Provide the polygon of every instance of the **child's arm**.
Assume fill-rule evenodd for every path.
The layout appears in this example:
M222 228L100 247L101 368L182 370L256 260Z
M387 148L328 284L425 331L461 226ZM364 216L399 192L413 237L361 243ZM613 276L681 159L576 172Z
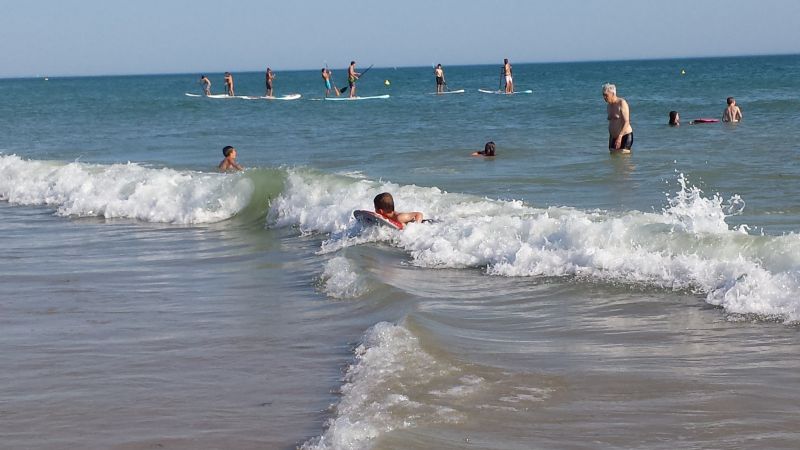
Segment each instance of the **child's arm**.
M420 212L408 212L404 213L397 213L396 217L398 221L404 224L411 222L421 223L423 219L423 214Z

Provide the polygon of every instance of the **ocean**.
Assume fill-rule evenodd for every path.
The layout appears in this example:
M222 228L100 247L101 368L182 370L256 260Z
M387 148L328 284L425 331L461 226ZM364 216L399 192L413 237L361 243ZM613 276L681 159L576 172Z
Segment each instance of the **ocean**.
M432 67L371 69L358 84L358 95L391 98L346 102L324 102L320 71L276 71L275 95L302 94L296 101L197 98L200 74L0 80L0 424L2 447L48 449L394 449L797 448L800 395L800 146L800 55L644 61L514 64L515 88L534 92L505 97L477 91L498 89L500 65L444 66L448 88L466 93L436 96ZM608 81L629 102L635 139L632 155L610 155L601 86ZM374 195L391 191L399 211L421 211L436 223L411 224L403 231L357 225L351 211L371 208ZM693 118L720 118L728 96L735 97L745 116L740 124L688 124ZM263 73L234 73L237 95L264 96ZM236 146L244 172L221 174L215 171L225 145ZM495 159L469 156L491 140L498 146ZM222 74L209 74L213 93L222 93ZM346 85L344 64L332 70L337 86ZM667 126L669 110L681 113L681 127Z

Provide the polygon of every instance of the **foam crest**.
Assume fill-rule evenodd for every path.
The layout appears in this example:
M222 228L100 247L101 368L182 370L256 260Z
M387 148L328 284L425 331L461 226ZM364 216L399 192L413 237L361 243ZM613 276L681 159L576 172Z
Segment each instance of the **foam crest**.
M321 278L322 284L322 289L328 296L339 299L352 298L357 298L369 291L365 281L353 270L349 261L344 257L338 256L329 260L325 266L324 272Z
M718 194L709 198L680 176L680 190L668 198L668 205L662 213L631 211L625 213L589 212L564 207L534 208L518 202L496 201L443 192L437 189L361 180L331 179L297 172L289 176L290 181L279 202L273 205L271 214L278 223L297 226L304 231L329 233L331 237L322 244L322 251L327 252L372 241L383 241L409 252L415 265L433 268L484 268L489 275L551 277L570 276L592 280L627 283L693 292L704 295L709 303L724 307L730 314L752 314L792 322L800 320L800 235L756 236L747 234L747 226L732 229L724 222L727 215L740 213L745 202L736 195L726 202ZM369 209L373 195L382 191L393 192L398 210L418 210L443 221L433 224L409 224L403 232L385 229L360 231L351 216L352 209Z
M355 361L347 371L341 391L342 397L336 408L335 415L327 424L326 431L320 436L305 443L301 449L368 449L375 439L387 432L431 423L458 422L464 417L451 408L426 402L428 386L449 378L458 369L438 362L429 354L422 350L416 337L405 327L382 322L375 325L366 333L361 343L355 350Z
M182 224L209 223L228 219L248 205L253 192L253 183L243 174L228 175L143 167L134 163L106 165L97 165L75 162L67 164L53 162L24 160L15 155L0 156L0 199L22 205L46 205L56 207L56 214L64 216L95 216L109 218L128 218L151 222Z

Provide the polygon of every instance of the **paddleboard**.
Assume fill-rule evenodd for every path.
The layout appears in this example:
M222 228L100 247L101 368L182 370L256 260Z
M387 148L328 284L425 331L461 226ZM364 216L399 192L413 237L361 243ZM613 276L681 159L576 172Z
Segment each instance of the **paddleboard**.
M297 93L293 94L289 94L283 95L279 97L273 96L248 96L244 98L251 100L295 100L300 99L302 95Z
M706 123L715 123L719 122L719 119L709 118L699 118L691 121L689 122L693 124Z
M452 90L446 91L439 93L435 93L437 92L429 93L432 95L451 94L460 94L465 93L465 89L461 89L457 90Z
M353 210L353 215L356 220L363 225L368 226L372 226L376 225L381 226L385 226L397 230L403 229L394 223L376 213L372 211L364 210Z
M185 93L186 96L191 97L201 97L215 99L248 99L248 97L246 96L230 96L226 94L214 94L207 96L199 94L187 93Z
M503 95L524 94L532 94L533 92L532 90L514 91L513 93L509 94L502 90L494 90L478 89L479 92L490 94Z
M384 95L372 96L367 96L361 97L359 96L351 98L342 96L343 97L327 97L323 100L330 101L352 101L357 100L380 99L387 99L391 97L388 93Z

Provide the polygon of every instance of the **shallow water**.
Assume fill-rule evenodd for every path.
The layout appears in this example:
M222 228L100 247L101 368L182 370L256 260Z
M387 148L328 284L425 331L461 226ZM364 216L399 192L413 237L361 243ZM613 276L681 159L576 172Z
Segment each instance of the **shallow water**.
M191 98L197 75L1 80L0 163L0 355L0 435L10 448L522 448L795 448L797 434L800 262L797 150L798 56L515 66L516 85L535 94L506 97L477 93L497 83L495 66L445 67L451 89L466 88L466 94L432 96L432 68L373 69L359 85L359 95L392 94L389 100L323 103L317 72L281 72L275 95L299 91L301 100L284 102ZM609 156L600 86L612 80L630 104L636 141L631 157ZM351 210L370 208L372 196L390 190L400 210L420 210L440 223L411 226L402 232L358 227ZM666 127L667 111L677 108L684 119L719 116L726 96L735 95L745 114L743 123ZM223 145L236 145L245 174L214 174ZM239 94L260 95L262 74L236 74ZM500 156L490 160L468 156L491 138Z

